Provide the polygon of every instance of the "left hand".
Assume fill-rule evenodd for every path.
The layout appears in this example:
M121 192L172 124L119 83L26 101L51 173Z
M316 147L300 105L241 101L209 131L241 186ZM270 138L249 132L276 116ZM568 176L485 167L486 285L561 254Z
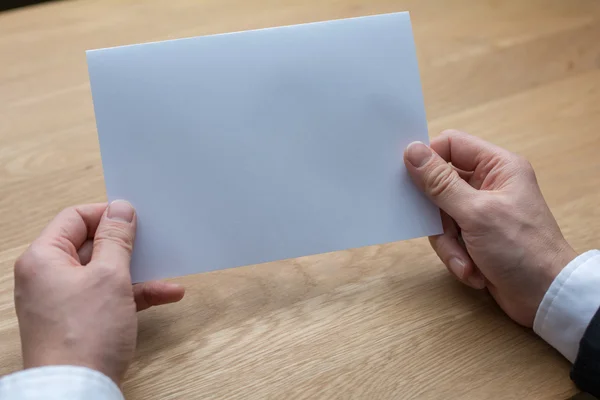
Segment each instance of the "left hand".
M136 229L136 217L134 208L126 201L115 201L107 208L106 204L87 204L66 209L55 218L17 261L15 265L15 301L21 336L24 368L48 365L78 365L98 370L120 384L133 356L136 344L137 328L136 312L153 306L180 301L184 294L184 287L164 282L149 282L132 286L129 267Z

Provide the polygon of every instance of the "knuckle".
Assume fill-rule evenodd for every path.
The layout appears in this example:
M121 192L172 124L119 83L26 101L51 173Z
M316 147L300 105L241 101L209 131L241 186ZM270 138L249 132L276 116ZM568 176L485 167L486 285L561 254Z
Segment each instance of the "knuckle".
M520 155L516 155L515 157L516 163L520 169L524 170L533 171L533 167L529 160L524 157Z
M157 293L156 289L151 286L146 286L142 292L142 299L145 304L150 307L151 306L156 305L157 301Z
M446 129L441 132L440 135L452 137L465 136L466 136L466 133L462 131L456 129L450 128L452 129Z
M20 281L27 281L33 279L36 275L36 271L44 259L41 249L37 245L33 244L23 253L19 256L15 262L14 266L14 270L15 278Z
M103 262L96 262L93 267L95 271L96 277L102 279L112 278L115 274L117 268L113 265L111 263Z
M14 274L16 279L20 281L26 280L30 280L34 275L34 271L32 267L32 264L27 261L27 256L24 254L17 259L14 265Z
M429 194L433 197L438 197L449 191L456 182L457 175L455 171L451 168L449 164L440 164L442 165L437 165L430 170L425 179L425 185Z
M524 158L525 157L519 157L521 158L520 165L521 163L521 168L523 172L526 176L530 178L535 178L536 177L534 168L530 161Z
M161 304L161 291L159 286L151 282L149 283L141 284L134 290L135 296L135 300L139 311Z
M59 219L71 222L78 220L80 217L78 210L76 206L70 206L61 210L58 214L56 218ZM61 226L61 231L65 231L65 226Z
M117 245L131 252L133 248L134 240L134 235L126 229L124 229L117 224L109 224L98 232L94 238L95 245L99 247L107 245Z
M77 207L75 206L68 206L61 211L60 214L69 215L76 215L77 213Z
M515 154L514 163L516 169L518 174L519 173L523 175L531 178L535 178L535 172L533 166L529 160L524 157L520 155Z
M487 221L488 221L497 208L497 201L489 196L481 195L475 198L470 205L471 225L475 227L479 227L486 226Z
M96 281L104 284L109 283L113 287L119 287L128 284L127 276L117 265L107 262L96 262L93 266L94 276Z
M471 203L471 210L473 215L477 217L483 217L489 214L492 208L491 201L485 196L479 196Z

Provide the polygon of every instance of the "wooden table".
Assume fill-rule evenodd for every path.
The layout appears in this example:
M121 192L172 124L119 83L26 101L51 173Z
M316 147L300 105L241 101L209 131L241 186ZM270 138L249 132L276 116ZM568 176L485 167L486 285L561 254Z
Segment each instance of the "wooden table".
M20 369L20 348L12 295L12 266L15 258L61 208L74 204L105 200L100 158L84 53L86 49L221 32L405 10L412 14L431 135L450 127L466 130L527 156L535 166L543 191L568 239L580 252L600 245L600 4L597 0L257 0L81 1L56 2L0 14L0 374ZM129 399L345 399L440 398L499 399L564 399L576 392L568 378L569 364L534 334L513 324L486 295L461 287L446 272L424 239L210 273L179 279L189 290L182 303L140 313L139 349L123 389Z

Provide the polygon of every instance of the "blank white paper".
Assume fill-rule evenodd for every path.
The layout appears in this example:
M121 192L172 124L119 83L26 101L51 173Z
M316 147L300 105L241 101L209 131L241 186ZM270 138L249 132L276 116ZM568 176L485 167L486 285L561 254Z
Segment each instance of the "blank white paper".
M134 282L189 274L384 243L442 233L439 211L412 184L402 161L403 150L412 140L429 141L419 74L409 13L396 13L134 45L87 51L87 58L108 199L128 199L137 210L138 228L131 269Z

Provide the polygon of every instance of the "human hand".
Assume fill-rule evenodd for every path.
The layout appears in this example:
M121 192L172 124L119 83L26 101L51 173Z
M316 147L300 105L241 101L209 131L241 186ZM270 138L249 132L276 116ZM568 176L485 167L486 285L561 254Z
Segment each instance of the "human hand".
M66 209L58 215L15 263L15 302L21 337L24 368L52 365L73 365L89 367L107 375L119 385L133 356L136 344L137 328L136 312L152 306L180 301L184 294L184 287L164 282L150 282L132 286L129 268L136 228L136 218L134 208L126 201L115 201L107 208L107 204L89 204Z
M501 308L516 322L527 327L532 327L539 304L556 276L577 255L564 238L540 191L533 169L528 161L506 150L467 134L455 131L446 131L432 141L430 147L420 143L412 143L406 150L404 156L408 171L416 184L442 211L443 234L430 238L431 245L448 269L462 282L476 289L487 288Z

